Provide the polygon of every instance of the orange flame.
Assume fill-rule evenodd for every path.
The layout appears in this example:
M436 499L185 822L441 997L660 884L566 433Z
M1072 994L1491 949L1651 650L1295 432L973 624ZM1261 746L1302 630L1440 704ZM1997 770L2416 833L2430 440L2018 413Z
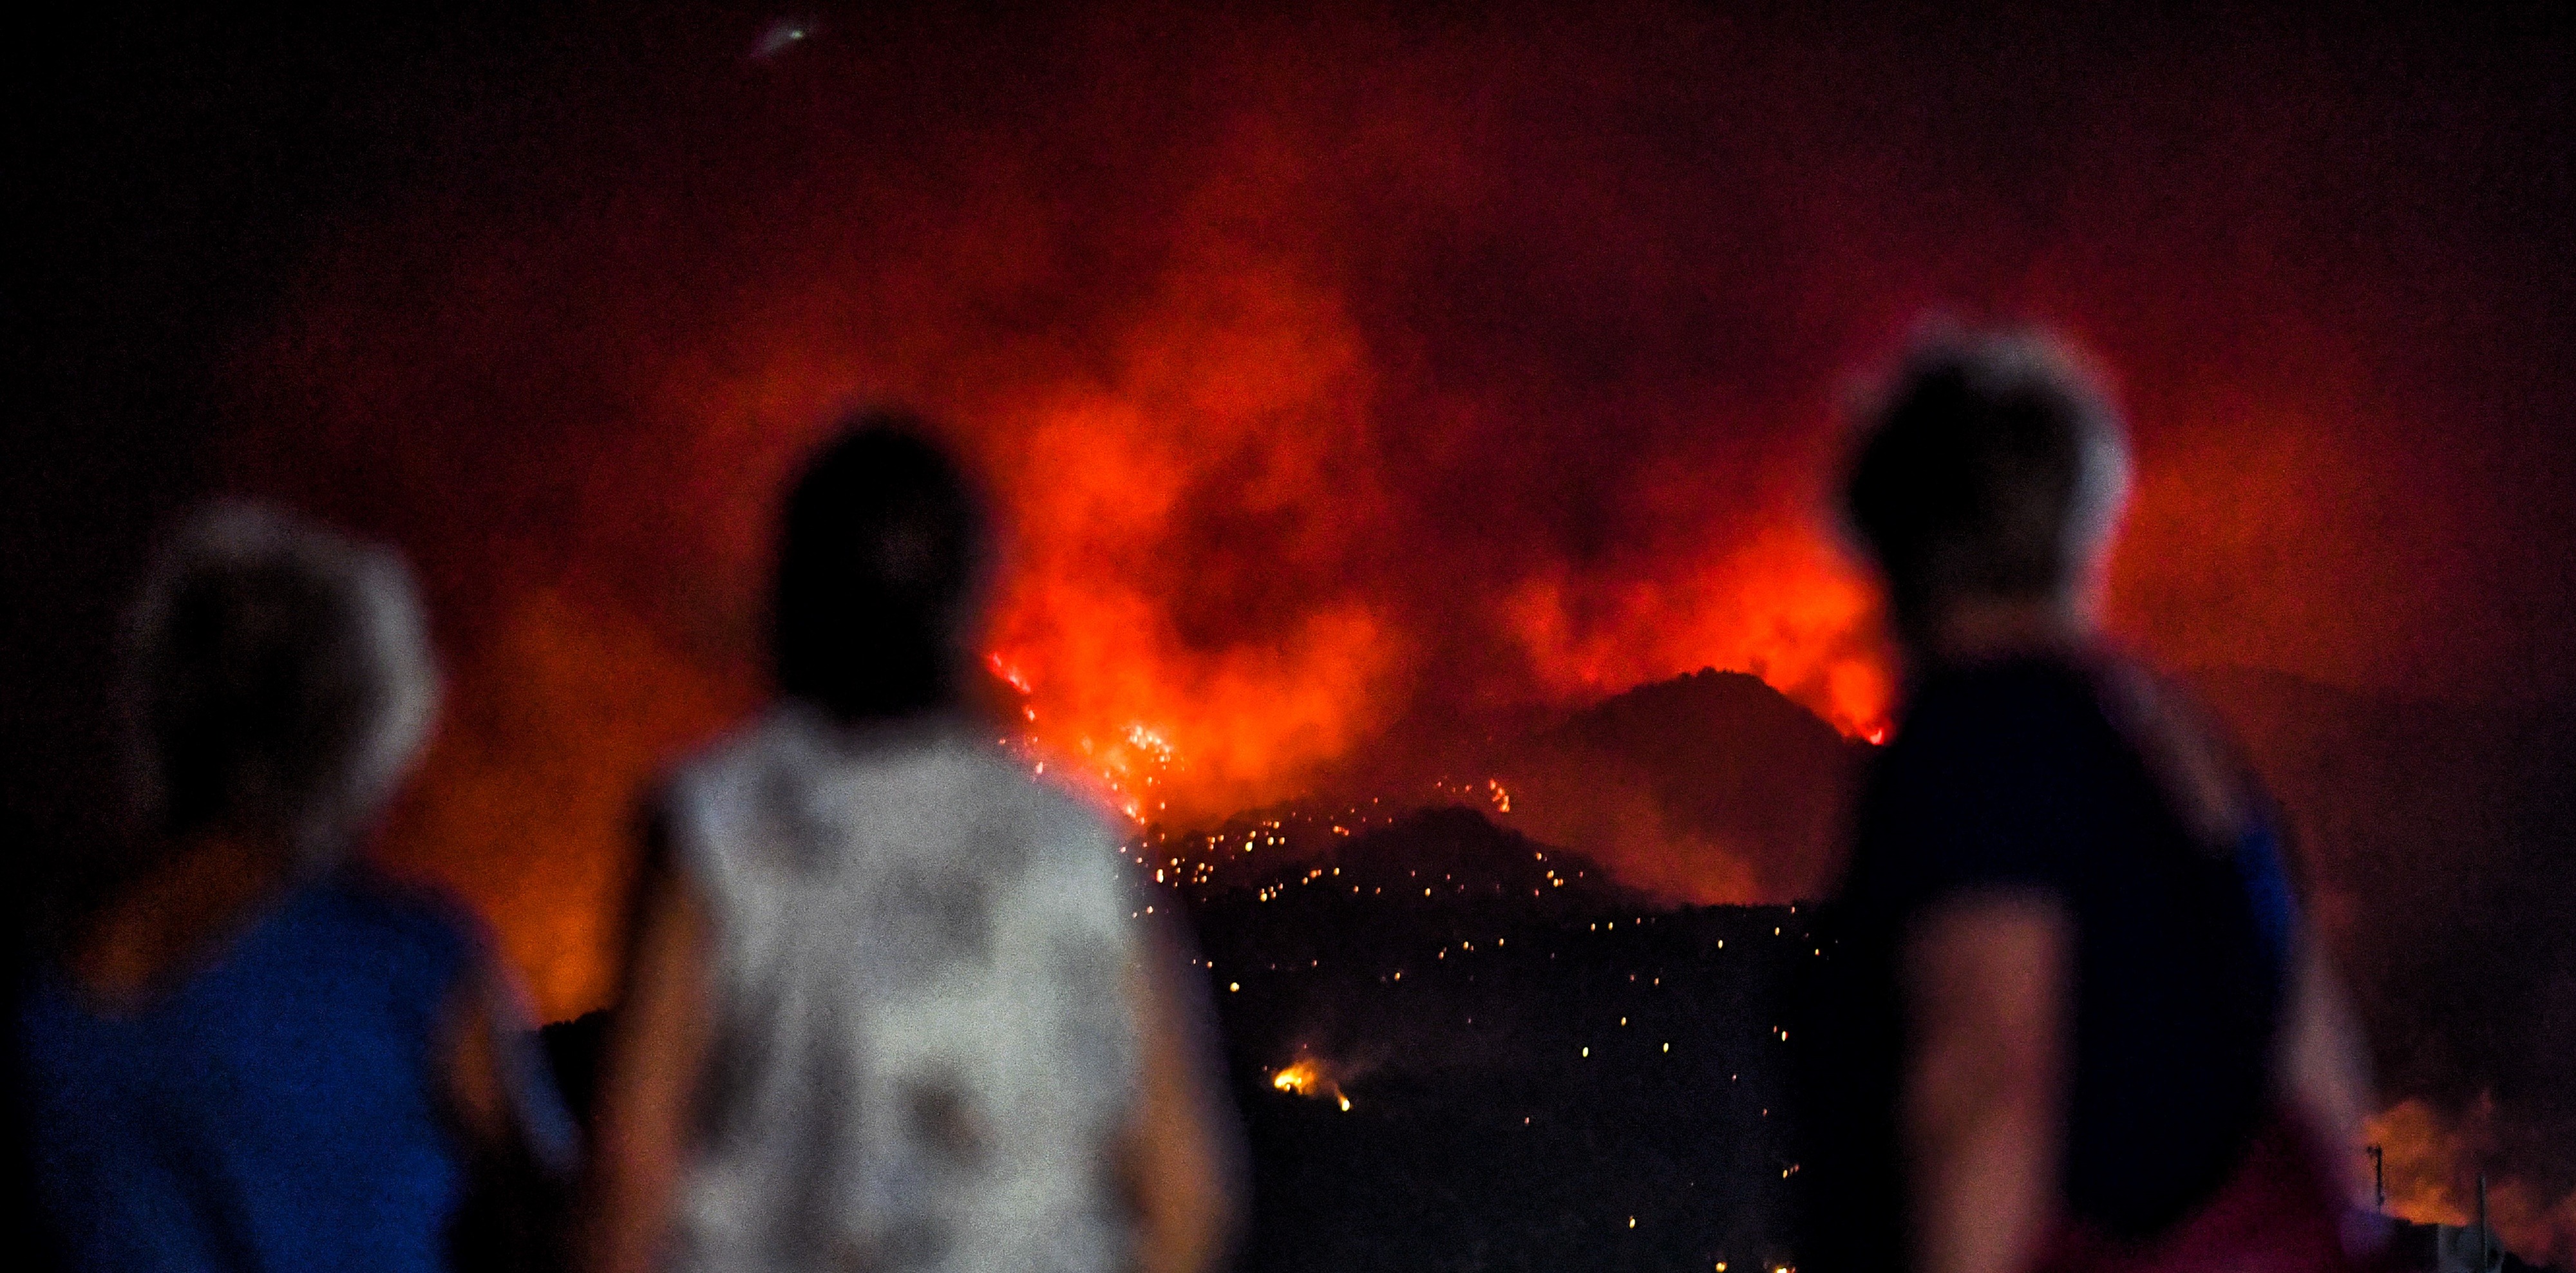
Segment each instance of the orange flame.
M1310 1059L1301 1059L1275 1072L1271 1079L1274 1090L1305 1097L1328 1098L1336 1101L1340 1110L1348 1112L1353 1104L1337 1083L1329 1077L1318 1063Z
M1855 737L1884 740L1893 693L1866 586L1805 515L1831 427L1781 394L1817 388L1847 360L1753 345L1713 376L1728 339L1698 330L1753 256L1777 257L1786 295L1846 298L1792 315L1751 293L1738 334L1788 327L1875 346L1919 299L1903 285L1814 273L1828 262L1907 258L1922 244L1891 202L1777 185L1761 166L1666 165L1657 146L1559 152L1554 138L1622 135L1635 101L1588 86L1663 83L1635 50L1691 47L1723 61L1735 27L1651 6L1592 32L1503 21L1419 43L1401 24L1243 41L1227 22L1141 41L1123 19L1075 24L1099 71L1006 88L989 115L942 111L901 124L902 105L825 87L743 108L716 86L673 96L663 146L636 148L632 104L548 120L542 145L454 146L456 154L562 155L556 171L473 168L318 245L268 337L242 347L231 476L395 537L419 558L444 614L471 613L451 731L395 853L485 902L554 1014L596 1005L606 990L631 808L654 772L754 697L755 612L778 492L825 422L853 401L906 400L953 424L1014 531L986 650L1016 692L1033 766L1087 776L1128 817L1171 822L1290 797L1415 711L1562 706L1705 666L1751 671ZM2435 608L2417 565L2369 531L2434 456L2346 443L2371 385L2323 346L2209 400L2168 401L2155 416L2202 426L2141 460L2139 542L2121 576L2173 653L2263 661L2361 676ZM2097 295L2103 344L2167 383L2200 376L2200 357L2147 361L2174 314L2134 325L2138 299L2231 297L2057 263L2032 276L2030 300ZM1833 118L1760 90L1686 115L1836 145ZM1738 202L1785 228L1746 258L1698 253L1705 208ZM980 54L945 37L871 52L905 73ZM1684 332L1692 354L1627 361L1611 344ZM579 614L529 638L517 613L542 597ZM1586 501L1557 516L1528 508L1578 486ZM2314 600L2355 594L2402 604L2321 608Z
M2389 1213L2420 1223L2467 1225L2476 1219L2475 1182L2480 1163L2496 1159L2499 1145L2492 1101L2482 1100L2455 1117L2420 1099L2405 1100L2370 1119L2365 1126L2365 1142L2383 1147ZM2487 1211L2496 1234L2507 1248L2531 1262L2564 1267L2576 1263L2576 1191L2554 1199L2522 1177L2506 1176L2490 1181Z
M1321 1079L1316 1066L1310 1061L1301 1060L1279 1070L1273 1075L1272 1084L1274 1089L1298 1095L1309 1095Z
M1531 578L1511 595L1504 617L1541 681L1568 695L1601 695L1704 666L1753 673L1853 737L1884 736L1895 686L1875 642L1872 593L1866 581L1828 549L1822 537L1784 517L1781 524L1734 551L1673 571L1666 580L1603 585L1562 573Z

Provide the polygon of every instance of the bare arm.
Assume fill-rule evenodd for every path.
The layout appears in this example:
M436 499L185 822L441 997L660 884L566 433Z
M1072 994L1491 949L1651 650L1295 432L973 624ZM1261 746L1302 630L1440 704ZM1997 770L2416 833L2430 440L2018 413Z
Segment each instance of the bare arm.
M2313 934L2302 929L2294 942L2288 994L2274 1073L2276 1099L2296 1118L2318 1162L2337 1165L2333 1182L2343 1199L2357 1206L2370 1205L2369 1182L2360 1165L2361 1126L2370 1108L2371 1087L2362 1037L2352 1017L2339 980Z
M1145 1273L1196 1273L1213 1267L1231 1238L1238 1212L1239 1151L1205 1054L1205 1004L1182 977L1178 952L1157 933L1129 974L1129 992L1139 1029L1142 1097L1123 1149L1125 1174L1139 1217L1138 1268Z
M2036 1260L2059 1214L2072 924L2061 904L2040 895L1996 894L1949 903L1924 915L1907 939L1902 964L1909 1036L1899 1116L1916 1268L1921 1273L2016 1273Z
M2308 1139L2312 1162L2330 1166L2339 1194L2356 1205L2368 1205L2370 1196L2358 1149L2371 1098L2366 1046L2349 1008L2342 986L2313 930L2302 926L2293 933L2274 1064L2273 1097ZM2261 788L2250 764L2225 733L2201 716L2187 697L2152 681L2138 680L2129 684L2147 759L2162 778L2177 807L2205 842L2226 843L2241 837Z
M576 1135L538 1052L524 995L506 967L485 963L462 981L446 1007L442 1068L444 1104L465 1144L468 1188L447 1228L451 1259L459 1265L508 1273L512 1270L554 1267L559 1261L560 1230L577 1155Z
M628 988L613 1020L597 1092L594 1144L583 1200L578 1266L594 1273L642 1273L657 1266L668 1233L676 1183L682 1167L711 1036L707 959L709 923L696 889L656 855L641 886Z
M488 964L476 970L458 990L447 1011L445 1072L449 1107L476 1153L524 1160L550 1175L569 1175L576 1155L571 1129L535 1049L532 1016L523 990L507 968Z

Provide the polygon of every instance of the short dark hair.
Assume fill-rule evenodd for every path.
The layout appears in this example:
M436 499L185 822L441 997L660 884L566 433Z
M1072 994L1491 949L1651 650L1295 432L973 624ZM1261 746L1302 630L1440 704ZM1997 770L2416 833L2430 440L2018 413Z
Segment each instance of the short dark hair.
M356 825L375 814L421 746L436 708L438 683L419 600L401 560L387 550L353 541L280 511L225 501L190 516L161 549L129 618L125 664L142 810L169 833L230 825L285 834L307 853L335 852Z
M2125 444L2119 419L2092 378L2056 342L2035 333L1940 331L1917 342L1875 403L1860 413L1858 437L1840 494L1844 518L1886 578L1891 605L1902 620L1955 597L2030 598L2050 596L2068 586L2115 514L2126 484Z
M854 414L808 466L789 496L782 521L774 610L773 654L780 690L849 717L890 717L954 705L964 691L965 634L980 607L991 551L988 519L979 494L921 417L901 410L874 409Z

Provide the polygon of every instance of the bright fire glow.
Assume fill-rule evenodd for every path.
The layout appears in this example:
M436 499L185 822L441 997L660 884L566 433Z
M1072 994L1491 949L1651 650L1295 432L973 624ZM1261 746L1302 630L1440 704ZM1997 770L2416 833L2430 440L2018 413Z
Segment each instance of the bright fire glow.
M2369 682L2425 637L2511 627L2433 621L2481 609L2424 582L2426 565L2478 499L2396 498L2455 447L2393 446L2380 383L2369 330L2420 340L2290 269L2226 286L2175 286L2161 262L2194 259L2203 231L2186 215L2113 254L2087 251L2080 226L2128 221L2126 186L2066 191L2070 240L2002 271L1959 236L1928 232L1904 166L1831 162L1885 150L1804 92L1727 73L1669 81L1668 65L1726 65L1742 46L1734 20L1680 21L1668 4L1604 25L1502 21L1265 42L1104 17L1064 41L1097 65L997 88L989 110L906 111L851 84L738 101L711 84L646 106L580 91L524 145L466 146L432 198L387 196L322 238L227 372L225 479L398 541L429 584L453 679L451 709L387 853L477 903L557 1020L613 995L638 808L653 778L759 703L758 621L778 492L835 412L857 401L909 402L947 423L1010 528L986 649L1033 770L1097 785L1105 809L1181 826L1296 796L1400 726L1476 706L1560 709L1704 666L1751 671L1853 736L1883 742L1895 687L1876 649L1868 587L1813 522L1833 443L1828 386L1889 343L1927 297L1878 263L1920 260L1919 279L1997 280L2001 306L2061 315L2144 393L2134 546L2115 573L2119 615L2171 659ZM1670 146L1560 146L1561 138L1618 136L1667 87L1682 118L1819 156L1806 185L1765 164L1672 164ZM925 48L888 41L881 73L974 64L981 37L965 30ZM2212 365L2199 331L2254 331L2263 357ZM1523 823L1548 811L1544 787L1473 793ZM2333 160L2256 128L2233 134L2262 154ZM2149 134L2119 130L2102 154L2166 154ZM1683 855L1641 847L1631 874ZM1744 900L1711 882L1693 900Z
M1274 1089L1299 1095L1311 1095L1321 1079L1316 1066L1311 1061L1299 1061L1277 1071L1272 1078Z
M2476 1219L2475 1163L2492 1160L2500 1140L2495 1108L2483 1099L2452 1115L2419 1098L2399 1103L2367 1121L2364 1141L2384 1149L2388 1213L2417 1222L2467 1225ZM2491 1182L2487 1209L2496 1233L2512 1252L2542 1264L2563 1266L2576 1258L2576 1192L2554 1195L2516 1176L2501 1176Z
M1340 1110L1347 1112L1353 1107L1350 1099L1315 1061L1302 1059L1274 1072L1271 1082L1275 1090L1296 1095L1321 1099L1328 1097L1336 1102Z

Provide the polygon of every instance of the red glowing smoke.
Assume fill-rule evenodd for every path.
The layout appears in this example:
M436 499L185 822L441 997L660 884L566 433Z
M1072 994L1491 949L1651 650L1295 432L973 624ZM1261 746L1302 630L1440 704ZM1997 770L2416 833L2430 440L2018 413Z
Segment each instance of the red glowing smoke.
M557 1015L605 998L633 801L658 767L758 699L757 616L775 494L838 408L892 398L946 420L1008 514L1012 560L987 647L1025 685L1039 738L1111 778L1141 814L1189 817L1283 796L1386 738L1576 702L1705 665L1754 671L1851 734L1881 729L1893 695L1864 581L1837 557L1819 515L1848 379L1935 305L2058 322L2122 374L2140 437L2140 508L2116 581L2123 627L2176 661L2265 664L2344 682L2431 676L2478 688L2528 674L2527 633L2427 625L2539 576L2475 563L2498 514L2474 502L2479 455L2411 446L2463 337L2429 328L2422 297L2449 285L2381 239L2358 277L2349 234L2314 222L2315 201L2397 178L2327 142L2376 108L2330 97L2328 76L2219 43L2145 61L2087 45L2058 51L2083 73L2033 79L1991 62L2013 43L1886 23L1830 30L1643 2L1563 18L1537 8L1418 18L1338 11L1232 20L1181 9L1034 19L1004 30L937 20L853 27L749 64L734 33L658 26L496 90L426 147L417 182L317 250L280 322L241 355L225 449L240 480L395 536L423 565L457 674L454 709L392 851L481 900ZM2265 85L2316 108L2211 118L2209 104L2259 65Z

